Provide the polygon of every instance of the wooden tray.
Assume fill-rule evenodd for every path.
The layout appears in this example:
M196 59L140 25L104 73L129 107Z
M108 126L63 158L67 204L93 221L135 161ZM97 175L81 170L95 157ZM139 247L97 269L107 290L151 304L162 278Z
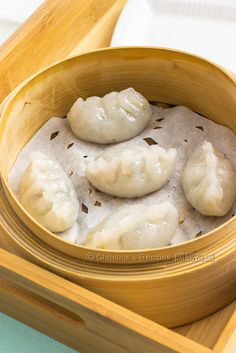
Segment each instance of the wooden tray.
M0 279L1 283L0 294L0 310L33 327L82 352L170 352L230 352L236 346L236 302L226 308L204 320L173 330L169 330L163 327L63 279L3 250L0 250ZM18 84L38 70L58 60L86 50L109 45L111 34L117 18L125 2L124 0L48 0L33 15L1 48L0 55L1 59L0 72L0 100L4 99Z

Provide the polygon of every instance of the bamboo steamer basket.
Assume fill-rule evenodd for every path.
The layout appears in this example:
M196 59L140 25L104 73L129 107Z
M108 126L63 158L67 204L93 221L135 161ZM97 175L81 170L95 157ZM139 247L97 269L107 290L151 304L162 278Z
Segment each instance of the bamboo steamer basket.
M36 74L13 92L3 108L0 124L0 171L1 175L0 204L2 211L0 224L1 234L1 242L5 248L30 260L136 312L168 327L180 326L203 318L228 304L235 299L236 288L235 233L236 221L235 217L209 233L190 241L178 245L142 251L113 251L89 249L78 245L69 244L46 230L30 217L13 194L8 183L8 175L20 151L41 126L52 116L65 117L76 98L80 96L84 98L94 95L102 96L113 90L120 90L132 86L150 101L186 106L204 116L230 128L236 133L236 83L234 77L219 67L199 57L172 50L153 48L126 47L105 49L87 53L62 61Z

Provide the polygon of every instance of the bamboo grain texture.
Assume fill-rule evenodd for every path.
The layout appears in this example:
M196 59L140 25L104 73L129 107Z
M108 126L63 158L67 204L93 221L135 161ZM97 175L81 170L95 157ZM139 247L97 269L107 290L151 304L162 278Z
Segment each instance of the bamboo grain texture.
M235 321L236 305L236 301L234 301L225 308L215 313L204 319L198 321L189 325L185 325L185 326L174 329L174 331L179 333L184 336L189 338L211 349L215 348L216 345L218 348L221 342L221 349L223 349L225 344L227 341L226 336L223 340L224 334L221 338L222 331L223 332L227 326L231 327L231 335L235 328L236 321L234 324L234 328L232 328L232 322L230 325L230 320Z
M26 310L21 315L25 322L29 319L28 315L36 310L37 315L42 315L41 320L49 325L48 330L54 319L57 326L53 326L53 330L58 329L57 338L61 334L69 337L74 336L77 340L67 341L71 346L84 352L94 352L109 353L133 352L142 353L147 351L151 353L158 352L163 353L186 352L187 348L189 353L211 353L208 349L182 336L146 319L86 290L33 265L29 267L27 262L0 249L1 262L0 269L0 277L4 280L0 290L0 308L5 307L5 311L9 314L20 309L19 305L26 301L27 305L20 306ZM61 321L68 331L61 332L59 326ZM46 307L46 317L42 316ZM58 305L62 309L59 314ZM7 306L13 304L13 309ZM67 338L63 337L64 343Z
M184 105L234 130L236 129L233 117L236 106L234 95L236 91L235 81L218 67L194 56L175 51L153 48L111 48L81 55L63 61L41 72L26 82L18 91L14 93L2 113L0 128L0 167L3 190L1 196L7 194L2 207L8 207L6 214L12 229L5 233L5 242L7 247L14 243L13 247L22 253L26 253L34 261L59 274L68 278L101 295L142 315L169 327L184 325L200 319L218 310L235 299L236 284L235 277L236 258L235 253L235 216L222 226L201 237L181 244L155 249L129 252L124 250L120 252L86 248L82 246L68 243L47 231L28 215L10 189L7 179L8 174L12 167L19 152L40 127L52 116L64 117L77 96L85 97L96 95L102 96L115 89L120 90L132 86L151 101L159 101L179 105ZM195 254L192 260L177 258L179 254ZM167 259L156 263L153 258ZM146 72L147 65L152 75ZM214 261L205 261L209 256ZM97 77L99 84L93 84ZM192 79L196 83L192 87ZM222 107L221 98L225 103ZM131 257L131 253L137 256Z
M1 283L0 296L0 310L7 314L44 333L51 336L59 341L83 352L92 352L97 351L96 346L97 342L95 337L95 346L89 347L83 333L81 338L77 331L83 328L84 322L80 317L72 311L64 308L61 304L61 300L59 298L59 305L45 298L41 293L38 295L32 292L32 288L31 283L26 286L25 281L22 287L22 279L16 280L14 265L19 265L18 257L16 261L9 253L1 252L2 264L0 268ZM218 352L223 352L218 348L224 346L226 342L231 342L231 348L228 352L232 351L234 347L232 340L235 329L235 315L232 314L235 308L236 303L232 303L227 310L223 310L206 319L185 328L181 328L174 330L182 334L191 339L210 349L216 347ZM31 276L34 276L34 283L38 282L41 287L42 283L38 271L35 266L30 266ZM176 346L176 352L183 352L190 351L191 341L187 340L183 343L186 344L185 348ZM22 265L25 265L28 273L30 265L25 262L20 261L20 276L25 278L25 272L22 276ZM156 338L159 343L159 335L163 334L161 326L156 331ZM7 280L3 280L2 271L8 269ZM13 260L12 265L13 276L9 271L9 259ZM54 276L54 281L61 287L61 279ZM103 353L110 349L115 349L106 343L106 347ZM197 345L197 353L202 352L202 347ZM40 274L47 278L48 273L40 271ZM171 336L177 344L178 342L178 336ZM89 298L95 303L98 296ZM128 352L130 347L125 347L124 352ZM79 293L80 289L78 286L75 292ZM108 301L109 310L113 314ZM109 340L112 340L113 336L111 333ZM147 319L144 323L142 319L142 324L147 324ZM145 345L145 351L150 348ZM169 335L167 335L167 341L169 341ZM6 266L5 257L8 261ZM125 316L129 313L124 311ZM90 338L94 341L94 336ZM57 289L54 289L58 295ZM88 292L89 296L92 293Z
M78 1L66 0L62 1L48 0L12 37L9 41L2 46L0 53L0 94L1 100L23 80L40 69L56 61L82 52L86 50L108 45L114 25L125 1L101 1L98 8L98 1ZM81 323L78 317L74 312L64 308L60 300L56 304L38 294L32 293L30 282L27 289L20 283L16 284L13 267L11 281L4 280L1 292L0 309L30 325L58 339L60 334L62 342L78 349L77 342L78 334L76 330L71 331L73 326L78 327L77 321ZM65 271L65 267L75 270L76 266L75 261L70 256L62 255L60 246L58 251L52 251L39 238L34 236L17 218L11 208L1 186L0 192L1 214L0 226L1 232L0 243L2 247L63 276L80 283L77 276L78 268L74 271ZM195 341L201 343L204 347L198 346L196 352L202 352L202 348L208 347L208 352L213 349L217 352L231 352L235 344L233 333L236 327L235 310L234 302L215 314L192 324L174 329L179 333L190 338L187 342L187 346L192 348L191 343ZM219 242L212 250L219 254L227 269L229 265L226 254L235 239L232 235L232 228L228 227L221 248L220 243L221 233L217 234ZM162 352L180 352L176 336L173 337L171 331L164 329L165 339L163 345L169 349L169 339L174 341L171 351L167 350ZM212 71L213 79L211 83L216 86L216 90L224 86L222 73L217 69ZM81 351L95 352L95 346L89 348L88 344L93 338L94 331L90 336L81 336L82 344ZM124 346L118 348L109 342L108 348L118 352L126 351ZM206 106L211 102L205 101L205 115L211 117L214 112ZM235 113L235 103L229 105L227 118ZM117 329L115 326L108 340L117 340ZM236 85L231 86L225 80L226 93L230 95L230 90ZM94 285L86 281L82 285L94 291ZM157 100L171 103L171 98L165 99L161 95ZM218 93L214 99L225 101L225 97ZM41 286L42 282L41 276L36 275L35 279ZM66 36L63 46L58 46L58 41ZM47 37L51 38L49 51L45 41ZM30 313L35 309L35 320L30 319ZM211 243L210 240L204 244L206 252ZM232 293L236 292L235 286L232 282L230 286ZM158 336L153 347L160 348L156 341L160 343ZM110 266L106 266L100 268L100 273L104 275L104 269ZM105 283L100 281L100 294L104 294L101 287ZM6 258L11 257L10 253L3 253ZM65 330L59 331L63 321ZM112 309L109 313L111 321L113 319ZM232 265L236 254L232 252ZM218 262L218 270L220 271L222 263ZM158 332L162 332L162 326L158 326ZM231 122L227 120L226 125L231 126ZM82 268L86 271L87 267L84 263ZM53 317L57 317L57 322L53 322ZM134 342L131 334L129 342ZM95 296L93 306L97 305ZM60 287L60 278L56 284ZM205 80L204 71L201 78ZM91 19L85 22L86 16ZM221 119L218 113L216 119ZM102 343L107 342L103 337ZM229 75L230 76L233 82L233 75ZM40 46L40 52L36 49ZM235 97L233 92L231 99ZM21 65L23 59L25 64ZM63 261L59 259L64 256ZM189 75L183 78L188 79ZM144 346L146 351L148 346Z
M19 84L29 76L49 65L72 54L77 54L85 50L108 46L111 38L112 32L118 17L126 1L122 0L46 0L30 18L1 46L0 55L0 102Z

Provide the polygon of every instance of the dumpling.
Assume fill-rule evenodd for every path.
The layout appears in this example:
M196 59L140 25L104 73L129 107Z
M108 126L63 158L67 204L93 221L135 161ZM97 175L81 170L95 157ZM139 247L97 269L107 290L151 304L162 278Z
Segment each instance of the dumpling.
M74 244L78 242L80 230L79 224L76 221L70 228L62 232L57 233L57 237L58 236L62 239L70 243Z
M79 138L83 140L100 144L108 144L127 140L141 133L147 125L151 116L151 109L147 100L139 93L132 88L128 88L120 92L112 92L101 98L99 97L91 97L84 100L80 97L73 105L67 116L68 121L74 134Z
M156 145L147 146L137 145L119 145L110 148L101 154L93 161L88 164L86 174L88 179L95 188L108 194L120 197L133 198L142 196L152 192L162 187L168 180L173 172L177 151L173 148L166 150Z
M188 161L183 173L182 180L183 189L188 200L193 207L203 215L214 216L223 216L231 209L236 197L236 173L230 161L209 142L204 141L203 145L194 152Z
M147 249L165 246L169 244L174 236L178 226L178 214L177 210L173 204L167 201L149 206L141 205L129 205L121 208L107 217L91 231L88 235L84 245L93 248L117 250L126 250Z
M34 218L43 226L50 231L55 232L61 232L71 227L75 222L78 216L79 210L79 204L73 184L58 162L52 158L40 152L33 152L30 156L30 162L21 179L20 186L20 200L22 204L29 213Z

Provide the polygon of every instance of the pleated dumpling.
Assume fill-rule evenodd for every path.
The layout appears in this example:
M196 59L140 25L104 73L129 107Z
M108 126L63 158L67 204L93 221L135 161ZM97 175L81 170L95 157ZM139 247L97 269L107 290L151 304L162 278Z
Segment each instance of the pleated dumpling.
M192 155L188 161L183 173L182 182L186 197L192 206L203 215L214 216L223 216L231 209L236 197L236 173L230 161L209 142L204 141L203 145L198 148Z
M84 100L81 98L77 99L71 108L67 116L68 121L74 134L79 138L83 140L100 144L107 144L124 141L136 136L144 130L150 120L151 114L151 109L148 101L139 93L132 88L128 88L120 92L112 92L101 98L99 97L91 97Z
M129 205L121 208L107 217L88 234L86 241L84 245L93 248L116 250L130 250L147 249L166 246L170 243L175 234L178 227L178 214L177 210L173 204L167 201L149 206L143 205Z
M87 178L95 188L108 194L120 197L131 198L140 197L159 189L167 182L173 172L177 151L173 148L166 150L156 145L147 146L137 145L127 145L123 144L108 149L97 157L96 159L88 164L87 171Z
M32 217L48 230L54 232L61 232L71 227L75 222L78 216L79 208L79 204L73 184L58 162L54 159L40 152L33 152L30 156L30 163L23 175L20 184L20 200L22 204Z

